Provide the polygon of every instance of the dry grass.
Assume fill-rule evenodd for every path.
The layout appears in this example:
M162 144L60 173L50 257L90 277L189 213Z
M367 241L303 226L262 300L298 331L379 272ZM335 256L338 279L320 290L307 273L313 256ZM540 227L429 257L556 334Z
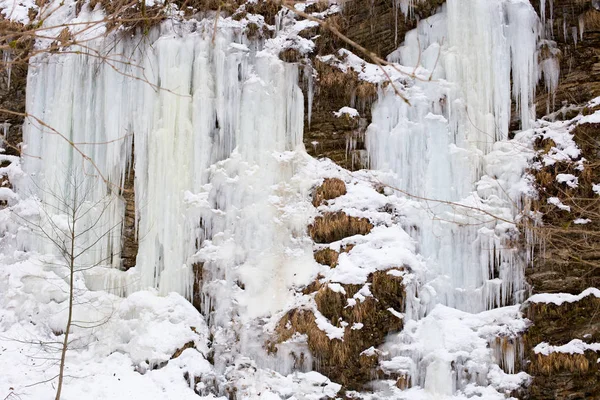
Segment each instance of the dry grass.
M197 310L201 310L202 300L202 295L201 291L203 282L203 269L204 263L199 262L192 264L193 278L194 279L193 283L192 304Z
M315 355L329 350L330 340L324 332L317 327L314 314L310 310L302 309L292 309L279 322L276 329L277 343L283 342L291 338L294 333L306 334L308 337L309 347ZM271 351L276 347L271 346Z
M590 9L578 18L584 22L585 30L584 32L590 32L600 30L600 13L594 9Z
M299 62L303 58L301 54L297 49L291 48L287 48L279 53L279 58L284 61L286 62L293 63Z
M314 254L315 261L323 265L327 265L333 268L337 265L339 254L338 252L329 248L325 248L317 251Z
M372 83L361 80L358 76L357 72L353 70L349 70L344 72L335 67L316 59L314 64L318 77L318 90L323 91L337 97L343 94L346 102L350 103L352 100L356 100L367 105L373 102L377 96L377 87Z
M259 26L255 23L251 22L247 24L246 29L246 34L247 38L251 39L258 38L260 35L260 30Z
M406 375L402 375L397 379L396 383L396 387L397 387L402 390L405 390L411 387L412 387L411 378L410 376Z
M530 372L536 374L548 376L561 371L567 371L571 373L586 374L590 368L590 366L596 364L597 353L589 351L590 355L582 354L552 353L547 356L539 354L532 360L530 367ZM593 361L588 358L589 357L595 358Z
M188 342L183 346L175 351L171 358L172 359L174 359L178 357L187 349L191 348L195 348L195 344L193 341L189 341L191 342Z
M336 212L334 213L327 213L316 218L313 224L309 226L309 234L316 243L330 243L355 235L365 235L369 233L374 226L365 218L352 217L342 212Z
M345 195L347 192L345 183L341 179L335 178L325 178L322 184L314 190L313 195L313 206L317 207L325 202L323 201L329 200Z
M314 3L309 5L305 8L305 12L310 13L318 12L318 13L326 11L329 7L329 3L328 0L318 0L318 1Z
M543 214L543 226L525 226L533 232L538 242L538 259L555 264L562 262L590 269L589 278L595 276L592 270L598 269L598 264L594 261L600 253L600 198L593 191L592 186L600 181L600 124L583 124L575 127L572 131L574 138L581 150L581 157L585 158L582 171L572 162L558 161L554 164L530 171L534 177L539 197L533 204L534 210ZM551 139L537 139L535 147L540 153L538 161L556 145ZM574 189L556 181L557 174L574 174L578 179L578 185ZM557 197L566 205L572 210L568 212L546 202L551 197ZM584 225L575 225L572 221L578 218L589 219L593 222ZM594 286L594 281L587 286Z
M259 14L263 16L267 24L274 25L275 23L275 18L277 14L281 8L281 3L276 0L259 0L252 3L251 2L245 3L245 8L246 12L253 14Z
M341 327L343 322L347 324L345 328L344 340L331 340L316 326L314 314L310 310L299 309L288 312L278 323L275 340L267 344L267 349L277 352L277 344L289 339L295 332L308 335L308 345L315 361L313 368L349 388L358 389L379 374L378 365L378 357L361 355L364 350L372 346L376 347L383 343L388 333L399 331L402 327L402 321L387 311L390 306L401 312L404 301L404 295L401 278L390 275L383 270L370 275L368 281L375 297L368 297L363 301L356 301L355 306L348 306L348 301L361 289L362 285L342 285L345 293L335 292L327 286L319 283L312 286L316 291L314 299L318 309L333 325ZM350 329L356 322L363 325L361 329Z

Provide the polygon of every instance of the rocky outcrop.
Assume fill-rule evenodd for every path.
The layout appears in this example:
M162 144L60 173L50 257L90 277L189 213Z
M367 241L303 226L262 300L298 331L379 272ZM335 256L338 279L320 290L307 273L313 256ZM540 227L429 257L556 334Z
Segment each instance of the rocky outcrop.
M539 194L535 207L537 211L543 213L543 225L532 228L538 242L533 263L525 272L534 293L562 293L579 294L587 288L600 286L600 197L593 191L593 185L600 182L600 170L597 166L600 161L600 124L580 124L572 130L574 139L581 149L584 169L580 170L573 162L559 162L534 171ZM555 345L563 345L577 338L587 343L600 342L600 300L592 295L576 302L557 304L525 304L526 315L533 323L525 337L526 370L534 377L527 397L534 399L579 399L600 397L598 354L588 350L583 354L561 354L540 355L533 350L541 341ZM577 187L569 187L556 181L557 174L571 174L578 177ZM555 145L549 138L536 142L541 154ZM564 206L570 208L569 212L547 203L550 197L559 198ZM574 224L575 219L590 221L584 224ZM584 109L582 113L590 113L594 110Z
M123 230L121 252L122 267L125 271L136 265L136 261L138 250L138 241L135 205L135 193L134 178L135 174L134 170L131 166L130 169L126 176L122 190L122 195L125 202L125 212L123 224Z
M578 294L587 288L600 286L600 254L599 241L600 223L598 219L599 198L592 190L592 184L600 183L600 176L597 165L600 160L600 124L582 124L573 129L574 139L582 151L581 157L586 160L583 171L576 170L572 164L558 163L534 172L540 195L536 206L543 214L544 226L535 231L540 242L531 267L526 270L527 279L534 293L565 293ZM600 320L598 298L589 297L576 303L550 304L528 304L524 311L533 324L525 338L526 370L534 377L525 397L533 399L571 399L600 398L599 374L596 353L587 350L584 354L536 354L534 349L541 341L561 346L576 338L587 342L600 342ZM540 61L553 55L558 62L560 78L553 94L547 92L542 79L536 100L538 118L562 108L557 118L569 119L580 113L589 114L596 110L581 108L586 102L600 95L600 12L593 7L593 2L585 0L554 0L550 11L551 2L540 0L532 2L539 14L544 1L546 17L545 34L548 41L540 47ZM556 177L560 173L571 173L579 177L579 187L570 189L556 183ZM566 214L547 204L547 199L554 196L559 198L574 211ZM554 144L549 140L537 142L538 150L550 149ZM575 218L591 220L583 226L572 224Z

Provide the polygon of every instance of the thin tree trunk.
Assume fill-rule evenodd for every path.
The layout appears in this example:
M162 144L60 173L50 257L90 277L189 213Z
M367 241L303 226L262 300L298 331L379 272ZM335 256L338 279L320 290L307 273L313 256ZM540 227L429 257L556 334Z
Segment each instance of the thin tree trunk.
M71 236L71 246L69 256L69 273L70 277L69 282L69 301L68 316L65 334L62 348L60 366L58 379L58 383L55 400L60 400L62 388L66 354L68 347L68 341L72 320L74 289L74 273L75 237L76 239L75 230L75 217L76 209L74 204L73 210Z

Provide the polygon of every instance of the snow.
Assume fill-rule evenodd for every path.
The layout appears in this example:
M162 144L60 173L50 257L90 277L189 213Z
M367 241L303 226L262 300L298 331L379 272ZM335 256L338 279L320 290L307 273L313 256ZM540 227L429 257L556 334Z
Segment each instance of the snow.
M29 9L39 10L39 8L34 0L22 0L18 1L14 0L2 0L0 3L0 11L3 16L7 19L11 21L18 22L23 24L27 24L30 22L29 15Z
M553 353L576 354L584 354L585 351L589 351L600 352L600 343L586 343L579 339L574 339L566 344L558 346L552 346L545 342L538 344L534 349L535 354L541 354L547 356Z
M599 195L600 195L600 184L594 184L593 183L592 188L594 192L595 193Z
M566 293L556 293L552 294L548 293L537 294L532 296L527 299L527 302L534 303L551 303L559 306L565 303L571 303L579 301L588 296L594 296L600 298L600 290L596 288L589 288L582 291L579 295L575 295Z
M351 118L356 118L360 116L359 112L355 109L350 107L345 106L341 108L336 112L334 112L334 115L338 118L339 118L343 116L347 116Z
M582 117L579 122L580 124L591 123L600 123L600 110L598 110L593 113Z
M568 187L572 188L576 188L578 185L578 179L575 175L571 174L559 174L555 177L557 182L566 184Z
M380 363L386 373L397 373L408 374L416 388L409 390L403 398L419 398L410 396L410 391L419 392L423 390L426 396L449 396L459 394L488 379L495 382L500 388L506 385L515 388L527 381L528 377L525 373L513 374L504 372L494 365L494 353L488 344L496 337L505 336L514 338L527 327L525 321L519 318L518 306L505 307L476 314L467 313L443 306L439 304L429 315L418 321L405 321L405 327L403 331L392 336L382 348L386 359ZM497 392L490 387L490 393L495 393L497 397L502 391ZM507 366L509 370L515 366Z
M0 390L10 387L23 398L48 398L53 391L51 382L27 388L32 381L52 378L57 365L39 364L35 354L49 355L53 349L35 340L59 341L65 324L66 281L64 267L58 267L52 243L39 241L17 218L38 218L68 230L65 208L53 200L52 192L69 193L68 178L73 174L84 182L89 194L87 226L116 227L112 234L98 237L101 229L92 229L83 240L94 245L82 264L99 266L77 273L77 318L87 323L71 332L77 345L68 353L68 374L92 377L68 382L64 399L215 398L235 389L238 397L250 399L318 399L335 396L342 386L314 371L306 335L296 334L278 346L277 354L268 354L264 347L281 318L292 308L312 311L317 326L332 340L345 340L345 330L363 330L363 324L328 320L301 290L317 279L334 292L345 294L344 284L361 286L346 306L352 307L373 297L368 278L378 270L402 280L406 290L406 310L386 310L404 322L404 330L389 335L382 347L366 349L362 355L377 355L384 373L410 376L412 388L402 391L387 377L373 382L374 393L357 394L360 398L421 399L502 399L529 381L527 373L514 371L522 352L519 337L528 325L518 309L526 288L523 269L528 257L505 243L515 239L522 206L534 192L526 171L535 155L532 143L537 136L552 139L557 145L542 159L546 166L558 161L582 161L571 132L574 124L596 119L581 117L568 123L533 122L532 102L538 77L537 54L538 18L525 0L448 0L437 15L420 22L388 60L402 63L381 68L346 50L318 59L380 86L365 139L371 171L346 172L328 160L314 160L303 150L304 96L299 87L300 67L308 87L308 108L312 101L312 67L281 62L277 54L292 47L307 55L315 44L299 34L316 23L294 19L290 11L279 12L273 39L250 40L242 32L249 22L264 24L260 16L219 20L183 21L173 18L142 36L103 38L102 13L84 6L75 18L72 0L64 3L45 21L46 26L67 21L94 25L94 29L70 28L89 39L85 46L109 53L104 63L77 47L83 54L43 54L32 58L28 80L27 111L47 123L46 127L29 118L23 135L30 157L0 169L17 189L0 188L11 209L0 210L1 245L0 266L0 332L10 339L0 352L0 366L16 365L0 378ZM314 245L305 228L319 214L338 211L370 221L375 227L366 235L355 235L330 244ZM118 256L125 203L120 189L131 170L135 175L135 215L139 249L135 268L122 272ZM310 203L310 191L326 177L343 179L348 193L315 208ZM326 247L338 251L351 245L352 250L341 252L335 269L315 263L312 251ZM516 101L523 131L508 139L511 97ZM202 268L199 312L189 303L198 267ZM553 64L539 66L549 88L557 78ZM395 0L394 8L410 16L414 1ZM335 116L360 117L356 109L343 106ZM577 186L577 176L564 174L557 182ZM389 75L410 106L385 83ZM80 154L56 133L64 133L86 156ZM571 295L550 295L550 301L569 301ZM24 19L21 7L9 18ZM193 345L173 359L175 351ZM387 184L382 194L374 188Z
M583 219L584 218L578 218L573 221L574 224L583 225L587 224L593 221L587 218Z
M74 315L76 322L70 337L71 348L67 354L66 374L71 377L64 389L64 398L107 398L122 399L141 398L158 399L168 397L187 399L196 395L182 379L184 372L199 374L210 369L210 364L203 358L207 351L207 328L201 315L182 297L173 293L166 297L158 296L155 291L141 291L125 299L102 292L88 291L83 284L83 277L77 273ZM11 387L13 392L22 398L47 398L53 396L55 388L50 382L29 386L34 383L50 378L58 372L58 347L52 344L62 340L66 316L67 284L63 278L63 269L56 267L51 258L22 253L16 260L3 256L1 261L0 321L3 343L0 353L0 365L8 366L0 377L0 393L7 394L6 390ZM189 341L196 342L196 349L188 349L178 359L170 360L173 353ZM168 365L155 371L149 370L164 363ZM94 376L94 385L85 377Z
M564 211L570 212L570 206L564 205L561 200L557 197L550 197L547 199L547 203L553 205Z

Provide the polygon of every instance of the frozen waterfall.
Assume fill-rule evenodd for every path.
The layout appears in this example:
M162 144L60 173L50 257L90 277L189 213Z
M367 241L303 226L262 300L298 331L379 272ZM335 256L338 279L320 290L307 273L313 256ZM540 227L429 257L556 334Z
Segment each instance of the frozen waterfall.
M27 86L27 112L31 115L24 128L23 166L31 180L18 186L20 195L38 197L50 214L62 214L68 208L60 201L73 195L71 180L81 181L86 195L83 243L91 245L82 264L112 267L86 274L88 288L109 290L124 297L139 289L156 288L161 295L176 292L198 303L213 335L211 345L220 353L213 366L221 373L240 355L259 360L259 367L291 373L295 364L267 355L263 345L267 324L275 325L283 312L315 300L300 291L321 276L306 227L316 212L308 199L312 185L333 171L306 172L320 167L303 149L304 97L299 85L301 66L284 62L260 39L247 39L239 22L225 18L216 25L214 20L169 21L151 29L147 35L116 36L110 33L64 54L39 54L31 60ZM416 77L402 77L395 82L410 101L409 105L387 85L380 85L365 138L371 168L389 184L403 214L397 220L388 215L378 227L407 237L397 243L415 243L403 250L425 267L406 272L407 300L403 331L385 340L390 371L404 370L412 383L433 396L451 395L468 383L488 388L494 350L512 375L517 344L506 355L481 338L489 325L508 327L485 334L507 336L519 330L509 323L520 319L517 306L496 309L521 302L527 290L522 273L527 260L507 242L519 236L514 220L521 207L519 193L510 186L528 160L512 152L508 139L512 105L523 129L530 126L535 115L532 105L537 81L538 16L527 0L449 0L435 14L406 34L405 42L388 59L415 71ZM125 191L135 192L135 229L139 245L135 268L123 272L120 257L126 208ZM437 333L455 329L473 340L471 351L457 362ZM31 240L30 249L52 254L52 242ZM382 248L376 236L364 236L369 255ZM406 14L415 2L402 0L396 4ZM133 173L133 187L124 187Z
M65 191L70 174L89 182L92 192L88 200L93 203L111 195L110 209L103 213L97 230L89 233L93 237L105 226L120 226L124 216L124 200L120 197L127 174L134 173L137 234L139 245L135 279L130 282L116 282L131 274L108 273L116 281L105 283L109 287L156 287L163 293L174 291L191 298L193 277L192 263L201 262L196 254L202 241L214 239L232 240L230 267L245 261L248 254L260 255L261 251L278 242L277 228L260 224L269 214L269 187L290 178L294 159L284 152L301 147L304 109L302 93L298 86L298 67L280 61L276 56L257 49L257 43L246 39L239 30L224 25L213 35L214 24L206 20L200 23L167 24L153 30L148 37L140 35L116 41L112 35L90 43L103 57L96 57L82 49L82 54L42 55L31 62L28 84L27 111L45 125L31 117L25 128L26 158L25 169L34 179L35 185L27 185L21 192L32 191L51 207L59 207L50 191ZM121 259L109 255L119 253L121 233L118 229L99 239L87 261L88 265L103 261L119 269ZM89 157L94 163L84 162L83 157ZM81 241L90 242L98 238L86 238Z
M522 268L524 263L513 248L505 246L504 242L516 233L511 225L519 198L511 199L500 185L490 189L480 179L485 173L495 178L493 168L494 158L490 156L496 141L507 139L511 112L511 91L524 128L528 127L534 117L531 105L537 79L537 61L538 17L528 1L512 1L449 0L440 13L420 22L418 28L407 34L405 44L389 57L403 65L422 69L419 73L432 79L417 79L406 89L413 104L408 105L396 96L390 88L380 91L379 98L373 109L373 122L367 132L367 146L372 168L394 171L395 176L389 183L420 202L421 206L406 227L418 241L420 253L428 259L429 274L421 293L429 291L431 299L421 302L421 315L438 303L470 312L476 312L521 301L524 289Z

